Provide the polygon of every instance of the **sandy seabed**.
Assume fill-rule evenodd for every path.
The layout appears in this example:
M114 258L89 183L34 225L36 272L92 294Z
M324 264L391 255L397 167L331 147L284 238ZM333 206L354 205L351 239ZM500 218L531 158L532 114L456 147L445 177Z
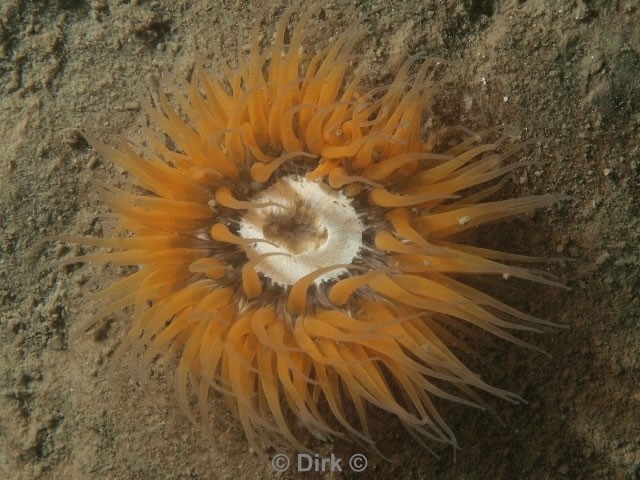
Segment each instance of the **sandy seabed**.
M432 122L480 129L505 123L517 127L525 138L543 138L543 145L523 154L538 163L518 171L511 189L517 195L558 192L573 196L571 201L535 215L484 229L475 236L478 244L540 256L561 256L569 260L551 267L572 289L568 291L515 282L487 281L487 287L500 298L530 313L571 327L525 338L550 353L551 358L491 339L469 363L493 384L522 395L529 404L514 405L487 398L505 424L501 425L492 415L449 403L440 407L462 447L454 456L450 449L436 448L439 459L428 454L391 418L372 412L373 433L391 463L370 452L365 473L308 473L306 478L482 479L640 479L640 281L639 268L640 205L640 3L634 0L472 0L328 1L318 30L325 38L344 29L358 11L369 31L361 43L367 87L388 83L406 56L421 51L450 60L449 73L433 107ZM200 56L214 73L216 50L232 63L263 3L250 1L1 0L0 9L0 477L10 479L52 478L77 479L252 479L294 477L275 473L269 461L249 452L241 427L220 404L211 427L215 441L205 438L180 411L160 370L146 383L110 358L128 324L124 314L88 333L82 328L92 311L85 294L87 282L104 283L113 272L52 266L55 259L75 253L63 246L34 247L43 236L61 233L100 234L102 206L90 185L92 179L121 183L125 173L103 162L78 133L87 129L112 145L121 132L135 138L145 121L138 100L147 85L171 70L186 75ZM359 447L341 442L330 445L318 443L310 447L320 455L349 458ZM265 30L273 26L278 9L272 8L265 22Z

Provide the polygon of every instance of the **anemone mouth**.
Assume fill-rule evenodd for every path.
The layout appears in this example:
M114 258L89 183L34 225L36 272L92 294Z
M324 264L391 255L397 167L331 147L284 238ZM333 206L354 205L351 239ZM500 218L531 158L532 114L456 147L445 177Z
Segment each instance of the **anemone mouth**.
M246 211L240 219L239 236L257 241L243 248L249 260L256 260L256 270L275 283L283 287L291 287L304 277L316 271L335 265L351 264L361 249L364 227L350 199L338 190L332 189L323 182L316 182L297 176L285 176L253 197L251 201L259 205ZM329 272L317 276L313 282L317 285L336 279L345 272L345 268L337 268Z

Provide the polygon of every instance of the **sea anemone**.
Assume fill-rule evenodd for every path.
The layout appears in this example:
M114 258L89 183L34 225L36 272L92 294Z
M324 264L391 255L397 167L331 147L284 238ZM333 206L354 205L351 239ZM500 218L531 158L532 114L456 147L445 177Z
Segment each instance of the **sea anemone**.
M187 80L168 76L143 108L156 129L144 129L140 142L123 141L117 150L87 134L87 140L101 155L130 173L133 185L124 191L100 183L96 187L119 221L114 233L103 238L63 237L67 240L107 249L72 258L68 262L95 262L134 267L131 273L95 294L101 303L97 319L129 307L134 318L120 347L146 369L161 356L175 357L175 382L178 401L188 414L207 417L212 395L222 394L241 423L251 446L261 451L267 446L284 443L304 451L303 430L322 440L344 435L374 446L366 411L373 407L392 414L417 437L456 445L455 436L433 405L436 397L476 406L484 405L477 391L485 391L512 402L520 397L487 384L453 353L466 348L458 332L478 329L525 346L512 332L540 330L546 322L510 307L460 280L460 276L493 274L558 285L547 273L512 264L532 259L456 242L459 234L484 224L553 205L559 194L489 201L503 186L499 179L523 164L507 161L524 146L499 128L474 132L456 125L425 135L425 115L432 102L438 61L421 53L408 58L390 84L363 92L361 70L353 70L354 50L364 29L355 24L316 54L304 55L306 27L321 7L315 5L291 27L292 8L278 20L271 44L262 46L260 21L252 30L248 54L239 56L237 69L224 65L222 79L208 75L199 62Z

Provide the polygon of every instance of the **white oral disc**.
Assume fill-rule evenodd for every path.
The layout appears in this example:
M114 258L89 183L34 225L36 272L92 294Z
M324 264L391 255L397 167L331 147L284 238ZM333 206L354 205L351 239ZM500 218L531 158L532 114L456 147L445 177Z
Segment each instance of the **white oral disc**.
M273 255L263 258L254 269L281 286L292 286L301 278L321 268L353 262L362 245L362 233L364 228L349 198L339 191L331 188L323 183L314 182L298 176L286 176L252 198L252 202L264 204L270 203L279 205L248 209L240 221L239 235L245 238L266 240L271 243L260 241L244 248L250 261L264 254L278 253L287 255ZM316 284L334 279L345 272L345 268L338 268L320 276L315 280Z

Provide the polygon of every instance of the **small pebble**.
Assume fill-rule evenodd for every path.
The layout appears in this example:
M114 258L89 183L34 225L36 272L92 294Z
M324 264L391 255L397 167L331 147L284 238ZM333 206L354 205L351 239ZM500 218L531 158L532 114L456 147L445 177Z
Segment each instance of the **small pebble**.
M89 159L87 163L87 168L91 170L92 170L98 165L99 161L100 161L98 156L96 155L92 155Z
M597 257L595 261L596 265L601 265L607 261L610 257L610 254L607 252L609 251L604 251L601 255Z
M68 128L62 131L62 138L64 143L71 147L77 147L82 141L82 135L79 129L73 128Z

